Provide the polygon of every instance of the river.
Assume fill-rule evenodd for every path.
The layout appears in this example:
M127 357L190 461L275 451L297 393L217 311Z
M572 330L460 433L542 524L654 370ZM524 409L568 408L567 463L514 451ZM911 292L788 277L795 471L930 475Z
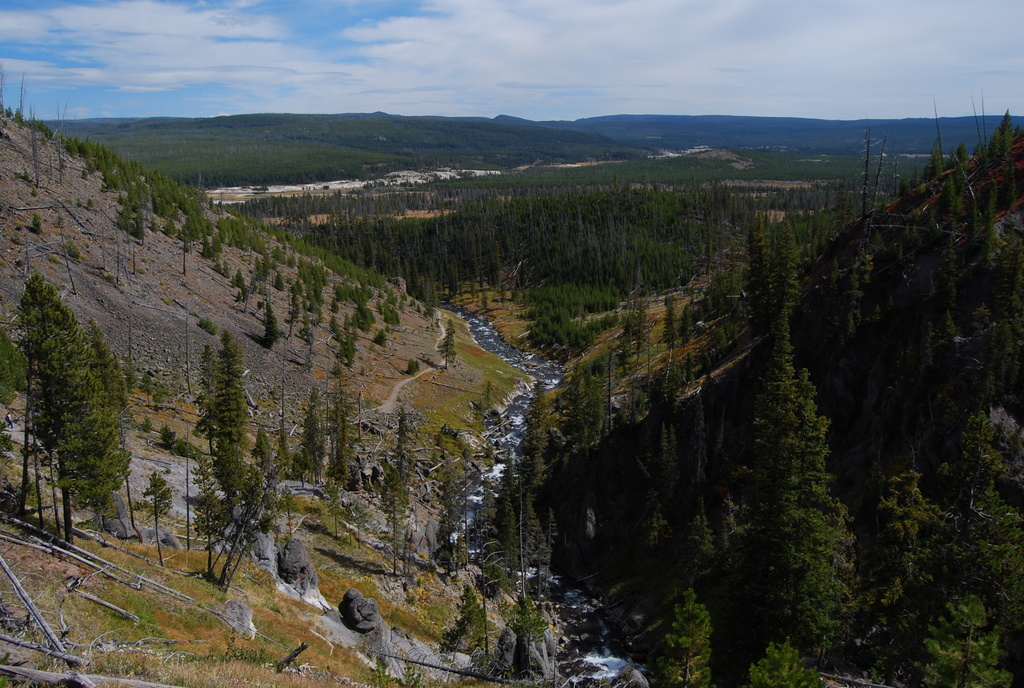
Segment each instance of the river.
M556 574L552 577L548 602L558 621L558 628L565 642L560 643L557 657L560 675L579 686L594 685L614 678L628 663L621 644L621 636L609 622L601 603L568 577ZM507 344L485 318L463 308L448 306L468 324L470 332L477 344L541 383L544 389L554 389L561 383L566 371L563 365ZM527 413L536 396L532 388L514 397L499 417L487 419L496 455L508 462L522 455L522 443L527 431ZM497 491L506 463L499 461L474 484L473 505L466 517L472 521L476 516L476 508L483 500L485 491Z

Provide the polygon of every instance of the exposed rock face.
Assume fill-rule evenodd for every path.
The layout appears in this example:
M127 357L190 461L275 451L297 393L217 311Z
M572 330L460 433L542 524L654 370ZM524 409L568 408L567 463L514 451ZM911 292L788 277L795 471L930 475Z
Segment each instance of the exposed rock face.
M278 553L273 534L267 532L258 534L255 539L250 553L257 567L262 570L267 572L275 579L279 578L277 561Z
M291 595L323 610L329 610L330 606L323 597L318 588L318 576L309 554L301 540L297 538L293 538L283 547L278 546L276 559L279 585L279 589Z
M437 535L439 528L439 524L435 519L430 519L418 526L417 530L410 536L411 540L410 544L413 551L423 556L430 557L436 552L438 546L437 539Z
M113 501L115 509L115 513L114 517L100 516L102 530L108 533L119 539L125 540L137 537L131 523L129 512L122 496L115 492L113 495Z
M292 597L299 599L323 610L331 609L323 597L318 588L318 576L309 554L301 540L293 538L283 547L275 543L273 533L260 533L254 540L250 554L257 566L274 577L280 590Z
M251 607L245 602L238 600L228 600L222 604L216 606L212 609L220 614L223 621L230 627L242 636L250 639L255 637L256 629L252 621L253 611Z
M395 627L389 628L380 615L376 600L364 597L356 588L348 590L338 606L339 612L329 611L320 617L316 627L332 642L338 642L348 647L355 647L367 652L359 655L372 667L376 658L382 659L392 677L399 678L404 676L406 665L392 656L399 656L434 665L443 664L442 659L426 645L404 630ZM418 667L419 671L433 680L441 681L447 678L446 673L425 667Z
M164 548L175 550L179 550L183 549L182 545L175 535L162 529L158 531L151 528L139 528L139 532L142 536L142 544L155 545L158 538L161 545Z

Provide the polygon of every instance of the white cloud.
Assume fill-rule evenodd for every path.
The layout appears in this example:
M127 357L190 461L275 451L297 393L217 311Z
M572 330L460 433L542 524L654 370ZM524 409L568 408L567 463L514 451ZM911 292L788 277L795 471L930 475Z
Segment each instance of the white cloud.
M174 112L168 114L211 114L237 108L280 111L330 112L383 110L407 114L509 114L537 118L565 118L622 112L709 113L846 117L928 116L933 96L953 114L966 114L971 93L984 92L1024 111L1019 85L1024 77L1024 57L1015 28L1024 20L1024 5L1016 0L900 0L794 0L784 3L754 0L429 0L417 6L410 0L208 0L201 2L39 0L46 5L37 11L0 11L0 59L10 76L25 68L31 82L47 87L101 88L104 94L135 93L140 98L125 107L145 102L145 94L206 88L187 105L209 107L209 112Z

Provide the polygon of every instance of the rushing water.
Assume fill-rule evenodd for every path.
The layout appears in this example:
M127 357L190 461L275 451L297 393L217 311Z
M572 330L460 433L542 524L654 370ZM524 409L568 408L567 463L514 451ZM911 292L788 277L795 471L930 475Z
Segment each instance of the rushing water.
M599 602L588 595L572 581L562 576L554 576L551 582L550 601L563 629L571 632L579 641L564 644L558 654L560 673L576 684L595 683L615 677L629 662L620 655L619 636L608 624ZM509 345L487 320L463 308L453 307L453 311L465 320L476 343L486 350L497 355L512 366L526 373L548 390L558 387L566 373L562 365ZM527 431L527 413L537 394L532 388L514 397L500 416L487 421L495 448L509 461L522 455L521 446ZM483 500L485 491L498 489L506 464L498 461L474 486L474 493L470 500L473 506L466 517L474 521L476 508Z

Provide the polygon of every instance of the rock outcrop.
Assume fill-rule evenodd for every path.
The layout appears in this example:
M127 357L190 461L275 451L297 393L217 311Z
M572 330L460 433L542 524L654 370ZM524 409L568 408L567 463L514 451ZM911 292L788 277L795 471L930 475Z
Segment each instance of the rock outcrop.
M512 672L517 678L524 679L535 678L553 682L557 675L556 651L557 647L554 635L550 629L545 631L543 638L534 642L527 636L517 634L507 626L502 632L488 668L488 673L501 676Z
M311 558L302 541L297 538L290 539L283 547L276 543L272 533L261 533L255 539L250 554L258 568L267 572L276 580L278 589L291 597L301 600L322 610L327 610L331 608L318 588L318 577Z

